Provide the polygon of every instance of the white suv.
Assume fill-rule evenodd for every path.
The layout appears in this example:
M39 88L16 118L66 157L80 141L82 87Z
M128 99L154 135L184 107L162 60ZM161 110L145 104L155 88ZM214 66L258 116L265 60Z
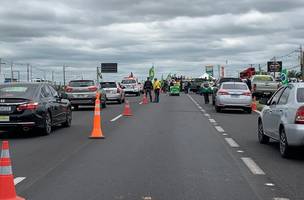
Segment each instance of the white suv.
M123 91L124 89L125 94L136 94L136 96L139 96L140 94L140 85L138 83L137 79L133 78L126 78L121 81L121 85L123 86Z

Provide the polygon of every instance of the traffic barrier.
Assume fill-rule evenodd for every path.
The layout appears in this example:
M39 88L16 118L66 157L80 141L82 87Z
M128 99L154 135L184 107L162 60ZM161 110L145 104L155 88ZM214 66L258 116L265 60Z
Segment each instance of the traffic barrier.
M251 109L254 111L258 110L257 109L256 97L253 97L253 100L251 105Z
M132 116L133 115L130 107L129 101L126 101L123 113L123 116Z
M142 103L144 104L148 104L148 101L146 95L144 93Z
M90 138L93 139L103 139L105 138L103 134L103 132L101 128L101 116L100 99L100 95L97 91L95 103L94 115L93 126L93 130L92 130Z
M9 145L8 141L3 141L2 144L2 148L0 162L0 200L25 200L24 198L17 196L15 187L14 182L14 178L12 170L11 161L9 153Z

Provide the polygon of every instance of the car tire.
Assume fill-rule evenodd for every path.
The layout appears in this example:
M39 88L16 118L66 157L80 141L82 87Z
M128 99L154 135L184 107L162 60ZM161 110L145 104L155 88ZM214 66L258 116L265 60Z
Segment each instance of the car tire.
M118 101L118 104L122 104L122 99L118 99L117 103Z
M262 119L259 119L258 124L258 139L260 144L268 144L270 139L267 135L264 134L263 125L262 121L260 120Z
M283 158L289 158L290 156L290 147L289 147L286 135L285 130L284 128L281 128L280 133L280 142L279 140L280 146L279 144L280 148L280 153Z
M44 126L42 130L42 135L47 135L51 134L52 130L52 119L50 113L47 111L44 117Z
M215 105L215 108L216 112L221 112L221 107Z
M72 111L70 107L67 109L66 120L63 124L63 127L71 127L72 119Z
M249 114L253 113L252 112L252 109L250 108L246 108L245 111Z

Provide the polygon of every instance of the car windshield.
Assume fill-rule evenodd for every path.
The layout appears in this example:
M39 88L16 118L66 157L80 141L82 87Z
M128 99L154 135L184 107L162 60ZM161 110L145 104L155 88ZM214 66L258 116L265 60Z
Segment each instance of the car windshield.
M120 83L125 84L133 84L137 82L134 80L122 80L122 82Z
M70 87L85 87L94 86L94 81L88 80L82 80L78 81L71 81L69 84Z
M304 101L304 88L298 88L297 91L297 100L299 103L303 103Z
M262 82L267 81L274 81L274 79L270 76L255 76L253 80L254 81L258 82L259 81L264 81Z
M242 80L238 78L222 78L223 79L220 79L219 83L222 84L220 83L227 82L242 82Z
M100 83L102 88L116 88L116 83L114 82L104 82Z
M27 99L32 98L37 88L37 85L13 85L9 84L7 85L0 85L0 98L23 98Z
M239 90L246 90L248 89L247 85L243 84L236 84L230 83L232 84L228 83L230 84L223 84L222 88L224 89Z

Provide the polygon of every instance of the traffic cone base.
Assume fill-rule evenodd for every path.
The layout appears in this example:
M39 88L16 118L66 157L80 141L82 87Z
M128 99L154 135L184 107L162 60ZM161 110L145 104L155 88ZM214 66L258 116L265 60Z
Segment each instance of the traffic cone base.
M3 141L2 146L1 156L0 161L0 200L25 200L25 199L16 195L16 191L14 183L14 179L12 170L11 161L9 155L9 148L8 141Z

